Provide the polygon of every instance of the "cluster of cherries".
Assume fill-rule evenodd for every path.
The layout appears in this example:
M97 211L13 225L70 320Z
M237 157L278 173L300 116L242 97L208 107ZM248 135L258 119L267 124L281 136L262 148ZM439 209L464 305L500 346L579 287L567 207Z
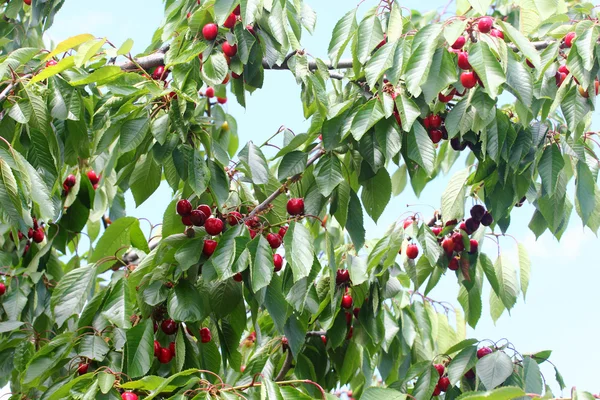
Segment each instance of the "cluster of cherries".
M171 341L167 347L162 347L158 340L154 340L154 354L160 363L165 364L169 363L175 355L175 342ZM171 319L164 319L160 325L160 329L167 335L174 335L178 329L178 323ZM199 330L201 343L209 343L212 339L210 328L204 327ZM158 330L158 325L155 321L154 328L155 334ZM190 329L186 327L188 333L192 335Z
M27 242L24 248L23 255L27 254L30 248L31 241L38 243L42 243L45 237L44 222L38 223L37 219L33 216L33 227L28 229L27 238ZM25 239L25 235L19 230L17 233L19 242L24 239ZM12 231L9 235L11 239L14 242Z
M445 127L443 126L444 120L442 116L437 114L431 114L424 118L423 123L428 132L428 134L433 143L437 144L443 139L448 140L448 134Z
M63 194L65 197L76 184L76 178L74 174L69 174L63 182ZM97 189L99 184L100 178L94 170L90 170L87 172L87 176L95 191Z
M185 199L182 199L177 202L176 209L177 213L181 216L182 223L187 226L204 226L206 233L212 236L218 236L224 229L224 224L223 220L212 216L212 211L211 207L205 204L201 204L195 210L189 200ZM218 243L214 240L210 239L205 239L203 247L203 254L208 257L212 255L216 249ZM228 217L229 224L232 225L237 224L237 220L232 224Z
M442 392L446 392L450 386L450 381L446 374L446 369L445 365L441 364L433 364L438 373L440 377L434 391L432 396L439 396ZM480 359L493 352L491 348L487 347L483 347L477 350L477 358ZM475 379L475 373L472 368L465 373L464 377L468 379Z
M345 286L345 293L342 297L341 303L341 307L345 310L345 315L348 331L346 338L347 340L351 339L353 335L352 316L358 319L360 308L358 307L353 307L353 300L352 296L349 291L350 279L349 271L345 269L338 269L336 272L336 286ZM326 338L322 337L322 341L324 339L324 344L326 344ZM364 302L368 301L367 297Z

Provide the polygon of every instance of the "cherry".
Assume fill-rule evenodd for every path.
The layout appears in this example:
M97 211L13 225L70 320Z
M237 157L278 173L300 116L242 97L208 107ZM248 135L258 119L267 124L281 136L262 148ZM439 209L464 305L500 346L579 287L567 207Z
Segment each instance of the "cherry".
M220 104L225 104L227 102L227 98L219 97L217 97L217 102Z
M457 232L452 234L451 238L454 243L454 251L456 252L460 252L464 250L464 245L462 235Z
M597 78L594 83L595 91L596 96L598 96L600 89L600 82Z
M461 83L466 89L474 88L477 83L477 77L476 77L474 72L468 71L470 72L463 72L460 77Z
M439 374L440 377L444 375L445 369L444 365L440 364L434 364L434 368L436 369Z
M161 348L159 353L157 357L160 363L165 364L169 363L172 359L173 358L173 354L169 348Z
M456 219L452 219L454 220L450 220L445 223L446 228L447 227L450 226L454 226L458 223Z
M343 284L350 281L349 271L345 269L338 269L336 272L336 284L339 285Z
M432 396L436 397L434 396L439 396L441 394L441 390L439 386L440 385L436 385L436 386L432 395Z
M199 210L203 212L205 214L206 218L209 218L211 216L212 212L211 207L205 204L202 204L197 207L197 210Z
M442 242L442 246L448 256L451 256L454 250L454 248L455 244L453 240L449 238L445 238Z
M135 393L131 392L125 392L121 394L121 399L124 400L138 400L138 396Z
M274 272L279 272L282 268L283 264L283 260L282 256L278 254L274 254L273 257L274 268Z
M403 229L405 229L405 230L413 224L414 220L413 218L407 218L403 223Z
M185 215L187 216L183 216L181 220L183 225L188 226L192 226L193 224L189 215Z
M475 205L471 208L470 213L471 217L476 221L481 221L481 220L485 213L485 207L479 204L478 204L476 205Z
M480 226L480 222L475 220L474 218L468 218L465 222L466 228L465 232L469 235L470 235L476 231L479 227Z
M257 231L252 229L249 229L250 238L253 239L256 237L257 233Z
M242 76L238 74L233 71L232 70L231 74L234 79L238 79Z
M471 66L468 60L468 53L464 51L462 51L458 53L458 61L457 63L459 67L460 68L464 70L470 70Z
M100 180L100 178L96 173L94 170L91 170L87 172L87 176L90 181L91 185L98 184Z
M241 273L237 272L239 273L236 273L233 277L234 281L238 282L242 282L243 281L243 277Z
M211 340L212 339L210 330L206 327L204 327L200 329L200 335L202 344L203 343L209 343Z
M30 6L32 2L32 0L23 0L24 4L28 5Z
M6 292L6 285L4 283L0 282L0 296L4 295Z
M491 36L496 37L500 39L504 39L504 35L503 32L495 28L493 28L490 33Z
M535 67L529 59L526 59L526 64L531 68L535 68Z
M448 377L442 377L438 382L437 386L439 387L442 392L446 392L448 389L450 385L450 382Z
M327 337L325 335L321 335L320 337L323 344L324 345L326 346L327 344Z
M246 26L246 30L254 36L256 37L256 33L253 26L249 24L249 25Z
M352 322L352 314L348 312L346 312L345 315L347 326L350 326Z
M441 127L443 121L442 117L436 114L430 116L430 123L432 128L437 128Z
M161 326L162 331L166 334L168 335L172 335L176 332L178 327L176 322L174 320L170 319L165 319L167 320L162 321Z
M231 13L227 18L223 24L224 27L228 29L232 29L235 25L237 21L236 15L235 13Z
M564 38L565 45L569 48L573 47L572 46L573 41L576 37L576 33L574 32L568 32Z
M208 87L205 92L206 97L209 98L213 98L215 94L214 89L213 87Z
M466 225L466 224L463 220L459 226L459 228L460 230L465 231L467 230Z
M482 218L481 220L481 224L485 226L489 226L493 223L493 219L492 215L488 212L486 210L486 212Z
M440 102L447 103L451 101L454 97L456 93L456 89L453 88L449 93L448 95L444 95L440 92L438 95L438 99Z
M90 363L82 362L78 365L77 371L79 375L83 375L87 373L88 372L89 364Z
M443 136L443 131L439 129L433 129L429 132L429 136L433 143L436 144L438 143L442 140Z
M163 65L159 65L161 66L156 67L154 71L153 70L152 78L155 80L164 80L166 79L169 72L165 68Z
M473 369L470 369L465 373L464 377L468 379L474 379L475 377L475 373Z
M455 137L451 139L450 143L452 148L456 151L460 151L464 150L467 146L466 142L461 142L459 137Z
M205 223L206 219L206 215L201 211L199 210L192 210L189 216L191 221L194 226L201 226Z
M63 184L70 188L74 186L76 183L76 178L74 175L70 174L71 175L68 175Z
M565 80L568 74L564 73L557 72L557 73L555 76L556 83L557 87L560 87Z
M410 244L407 246L406 253L407 257L410 259L416 259L419 253L419 250L417 245L415 244Z
M44 240L45 236L45 230L44 232L43 228L40 227L33 231L32 240L36 243L40 243Z
M282 241L281 237L277 234L271 233L269 233L266 238L269 244L272 249L276 249L281 246L282 242Z
M206 221L204 226L206 231L209 235L215 236L220 234L223 231L224 225L223 221L217 218L211 217L206 220Z
M429 115L425 117L423 121L424 125L424 127L428 130L432 127L431 124L431 115Z
M175 349L175 342L170 342L169 347L169 349L174 356L176 354Z
M287 212L291 215L300 215L304 213L304 199L302 198L290 198L292 199L288 200L286 208L287 208Z
M351 326L348 331L346 338L346 340L350 340L352 338L353 334L353 327Z
M218 243L217 242L213 240L207 239L208 240L204 240L203 250L202 251L205 256L210 257L214 252L216 248Z
M234 57L237 53L237 45L235 44L232 45L227 41L222 44L222 49L224 53L230 57Z
M578 85L578 90L581 96L585 98L589 98L589 93L580 85Z
M462 49L466 42L466 38L465 37L461 35L456 40L452 45L451 47L456 50Z
M241 11L241 9L240 5L237 5L235 9L233 10L233 14L238 15L240 15Z
M351 295L344 295L342 298L341 306L346 309L350 309L352 307L353 299Z
M453 271L455 271L459 269L459 262L457 257L453 257L449 262L448 268Z
M493 20L491 17L487 16L479 19L478 24L478 30L482 33L488 33L491 31L493 24Z
M188 12L186 16L186 17L188 20L191 16L192 15L191 12Z
M242 219L243 218L241 214L242 213L240 213L236 211L232 211L234 212L230 212L227 216L227 222L230 226L234 226L238 224Z
M431 230L434 235L439 236L440 233L442 232L443 228L438 226L434 226Z
M217 37L218 33L218 27L216 24L212 23L207 23L202 29L202 34L204 38L205 39L209 41L213 40Z
M48 61L47 61L45 65L46 68L54 66L58 64L58 62L56 60L52 59Z
M177 213L181 216L185 216L190 214L192 210L192 206L190 202L186 199L182 199L177 202L176 209Z
M231 74L227 73L225 78L223 79L222 84L224 85L228 83L230 79L230 75ZM225 121L224 124L228 122L226 121Z
M477 358L480 359L487 355L492 353L493 351L491 348L487 347L483 347L477 350Z
M470 249L469 253L472 254L473 254L477 253L478 249L478 241L475 239L470 239Z
M157 358L160 352L161 346L158 340L154 340L154 354Z
M286 226L284 226L280 228L278 232L278 235L283 239L286 233L287 233L288 227Z
M567 66L563 64L564 65L559 66L558 71L558 72L563 73L568 75L570 71L569 70Z

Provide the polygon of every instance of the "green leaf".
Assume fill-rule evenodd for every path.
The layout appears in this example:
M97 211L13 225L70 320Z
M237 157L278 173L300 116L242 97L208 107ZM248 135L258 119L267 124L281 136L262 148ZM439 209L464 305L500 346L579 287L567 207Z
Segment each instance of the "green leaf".
M137 218L131 217L124 217L116 220L109 226L101 237L88 260L90 262L96 262L106 257L119 256L123 254L127 248L126 246L130 245L149 253L148 245ZM104 264L103 268L109 268Z
M442 215L445 221L456 219L460 220L464 215L464 211L466 196L466 185L469 174L469 169L464 169L459 171L453 175L442 195L441 204L441 209Z
M108 345L102 337L95 335L87 335L82 337L81 342L80 340L78 355L82 357L88 358L97 361L103 361L110 349Z
M364 134L376 124L380 120L386 115L380 102L375 98L362 105L354 117L351 128L352 135L358 142L362 138Z
M419 377L416 382L413 390L412 395L416 400L427 400L431 399L433 393L439 379L439 375L437 371L433 366L434 365L429 365L425 370Z
M407 395L392 389L388 388L371 387L364 391L361 397L361 400L405 400L407 397Z
M62 59L55 65L44 68L40 73L36 75L29 81L28 86L33 84L44 80L50 77L58 74L74 66L75 62L75 56L69 56Z
M458 397L457 400L501 400L522 398L526 394L521 388L508 386L506 387L502 387L491 391L483 392L467 392Z
M91 58L97 54L102 47L106 41L106 37L102 39L88 41L80 46L79 47L77 53L74 57L75 66L79 68L86 64Z
M122 279L116 282L104 304L101 315L116 326L122 329L127 329L131 327L130 319L133 312L133 306L131 303L131 298L128 286L125 281Z
M273 275L274 268L273 259L273 252L268 242L263 235L257 235L254 239L248 243L247 247L250 253L250 276L252 289L255 293L269 284Z
M130 187L137 207L150 197L159 187L161 180L161 168L150 153L145 158L138 163L135 168L130 179Z
M278 179L282 181L288 178L302 173L306 169L307 159L307 153L300 151L292 151L284 155L279 166L278 171Z
M391 178L392 182L392 195L395 197L402 193L402 192L406 186L407 181L407 177L406 164L402 164L394 173Z
M24 322L16 321L3 321L5 322L0 322L0 333L10 332L17 329L24 324Z
M316 167L314 173L317 186L321 194L326 197L330 196L333 191L344 179L342 175L342 167L338 157L334 154L329 154L322 157Z
M96 276L96 265L92 264L85 267L77 268L67 273L58 283L52 294L51 303L57 325L61 327L72 315L80 313L89 295Z
M383 75L393 65L397 42L390 42L378 49L373 56L368 61L365 67L365 74L367 83L370 87L374 87L376 83Z
M314 248L312 236L309 230L299 222L292 221L284 238L284 244L287 262L291 266L295 282L309 275L313 264L314 252Z
M185 334L182 326L180 325L178 329L176 334L175 347L176 351L175 352L175 363L177 371L181 371L185 362L186 357L186 353Z
M374 15L372 15L362 20L358 27L357 35L355 36L356 44L356 57L361 64L365 63L369 57L371 52L383 39L383 33L380 20Z
M116 66L105 66L96 70L90 74L79 79L71 80L69 83L73 86L86 85L91 83L95 83L99 86L103 85L110 82L114 80L118 77L124 74L120 67Z
M587 164L579 160L577 163L576 196L578 201L581 218L584 225L588 223L588 221L594 212L596 199L595 194L596 187L594 178Z
M470 5L471 5L476 12L477 13L485 16L492 3L492 0L468 0Z
M435 166L435 151L434 146L427 132L420 123L416 122L413 126L408 135L408 157L424 169L429 177L433 174Z
M418 97L421 93L421 86L427 79L436 49L438 40L443 30L442 24L429 24L417 32L414 38L410 57L406 65L405 74L405 80L407 89L414 97Z
M392 186L390 176L385 168L380 168L376 175L364 182L361 194L361 199L368 215L376 222L384 211L391 197Z
M215 16L215 21L218 25L222 25L233 10L236 5L236 0L215 0L213 8Z
M480 41L471 46L469 54L469 62L474 70L482 81L486 91L492 99L496 98L503 83L506 82L506 77L501 65L491 51L487 43Z
M267 378L262 379L263 384L261 387L261 399L278 400L283 400L283 397L281 393L278 385L274 382Z
M348 268L351 280L353 285L359 285L368 280L368 276L367 271L367 265L366 260L362 258L349 255L349 268Z
M523 358L523 369L525 385L525 392L530 393L542 394L543 389L543 385L542 378L539 366L535 360L528 356Z
M0 158L0 201L3 206L4 212L15 225L19 224L23 217L23 210L20 198L19 198L17 185L14 174L6 161L2 158Z
M259 184L266 184L269 180L269 168L265 157L259 147L255 146L253 142L248 142L246 146L240 151L239 156L240 160L249 168L250 175L254 183Z
M114 383L116 379L115 375L107 372L102 371L97 374L98 379L98 383L100 390L103 394L107 394L113 387Z
M231 227L222 234L215 252L210 258L208 262L212 264L214 267L220 280L224 280L233 276L234 274L232 267L236 254L236 237L241 236L242 234L243 225L237 225L239 226Z
M412 99L408 97L403 93L396 96L395 100L395 104L397 109L399 113L402 124L402 128L405 132L409 132L412 128L414 123L420 115L420 110L416 103Z
M480 359L479 360L476 365L476 372L477 376L488 389L493 389L502 384L513 372L513 365L512 361L508 355L502 351L498 350Z
M526 295L529 283L530 277L531 264L528 253L525 246L521 243L518 243L518 251L520 271L519 275L520 277L520 287L525 299Z
M365 232L362 207L357 195L354 190L350 190L350 196L348 206L347 220L345 227L348 232L357 252L363 247L365 240Z
M519 291L519 287L517 281L517 276L516 271L511 263L505 258L499 255L494 266L500 289L499 297L506 308L510 310L515 305Z
M225 78L227 74L228 70L228 66L227 62L223 53L218 52L216 53L212 53L204 63L203 63L201 72L203 80L209 85L215 86L220 85Z
M59 43L54 50L47 54L44 61L48 61L56 55L62 53L79 46L84 43L89 41L95 39L95 36L88 34L81 34L69 38Z
M474 367L477 361L477 347L471 345L463 349L454 357L448 365L448 377L452 385L454 385L461 380L465 373L469 370ZM447 353L451 354L450 352Z
M200 151L196 149L192 149L188 163L188 177L187 182L194 192L198 197L202 196L210 183L210 172Z
M576 86L572 85L560 103L561 109L567 122L569 130L573 132L577 131L577 127L585 118L589 111L587 99L580 95ZM563 86L569 87L565 80L565 81L561 87L561 90Z
M130 378L135 378L143 376L147 374L152 364L154 357L154 340L153 321L149 318L144 320L134 327L126 331L126 339L127 373Z
M333 31L331 40L328 49L328 55L333 65L336 66L346 47L353 37L357 28L356 15L357 9L354 8L344 15L336 24Z
M150 127L150 119L146 117L134 119L125 121L121 126L121 131L119 141L119 150L124 153L125 153L137 148L143 141Z
M198 289L186 280L182 280L175 286L169 295L167 305L169 316L176 321L192 322L201 321L206 315L203 305L202 297L200 295Z
M527 59L537 68L541 68L541 59L538 51L528 38L526 38L519 30L514 27L509 23L501 20L497 20L496 22L502 29L507 38L516 46L526 59Z
M433 56L433 60L430 67L430 71L426 81L422 86L423 91L426 103L430 103L438 97L438 94L448 88L450 84L455 83L458 79L456 66L450 52L443 48L438 48Z

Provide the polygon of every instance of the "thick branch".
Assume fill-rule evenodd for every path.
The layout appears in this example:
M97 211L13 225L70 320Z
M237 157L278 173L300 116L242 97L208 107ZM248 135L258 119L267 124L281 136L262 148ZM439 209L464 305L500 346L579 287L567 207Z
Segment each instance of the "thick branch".
M276 382L281 381L284 379L287 374L287 372L291 369L293 360L293 356L291 350L288 348L286 352L286 357L283 365L281 369L275 379Z

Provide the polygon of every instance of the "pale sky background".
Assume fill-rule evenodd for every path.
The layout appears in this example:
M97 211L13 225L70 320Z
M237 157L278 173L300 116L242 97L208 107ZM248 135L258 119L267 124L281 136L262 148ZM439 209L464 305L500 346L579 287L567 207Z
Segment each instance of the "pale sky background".
M507 337L522 354L548 349L554 350L551 359L558 367L564 377L568 388L562 394L568 397L571 385L595 393L600 392L597 341L600 324L596 293L600 275L600 266L592 251L600 242L588 229L582 229L579 217L573 218L560 244L547 232L537 241L527 227L533 211L532 205L514 210L509 233L526 244L532 263L531 280L526 304L521 298L509 316L506 311L495 326L489 315L489 288L484 292L482 317L475 331L469 330L469 337L497 340ZM118 46L129 37L135 41L134 51L143 51L149 43L155 29L163 18L163 2L159 0L68 0L56 17L48 36L56 43L76 34L91 33L100 37L106 37ZM266 71L264 88L247 97L247 110L242 109L233 98L227 103L228 111L237 119L241 144L251 139L261 144L283 124L296 132L304 131L309 124L303 119L299 88L292 74L286 71ZM325 59L332 30L337 20L358 2L350 0L305 0L317 13L317 28L313 37L303 31L302 43L311 55ZM443 177L430 184L417 200L409 185L399 197L392 199L377 225L366 215L367 235L371 238L381 237L389 223L407 210L406 204L427 203L439 207L439 199L449 177ZM132 196L128 196L128 215L148 218L154 223L159 223L172 194L166 184L136 210ZM435 299L449 301L459 308L457 300L458 286L454 275L446 274L429 296ZM401 1L402 6L423 11L443 8L447 0L412 1ZM517 266L516 247L512 238L501 238L502 251L507 253ZM555 381L553 369L546 362L541 369L557 397L561 394ZM495 244L488 240L483 249L493 258L496 252ZM359 8L362 12L376 4L376 0L368 0ZM594 129L598 129L600 117L596 112ZM431 208L424 207L419 210L430 216Z

